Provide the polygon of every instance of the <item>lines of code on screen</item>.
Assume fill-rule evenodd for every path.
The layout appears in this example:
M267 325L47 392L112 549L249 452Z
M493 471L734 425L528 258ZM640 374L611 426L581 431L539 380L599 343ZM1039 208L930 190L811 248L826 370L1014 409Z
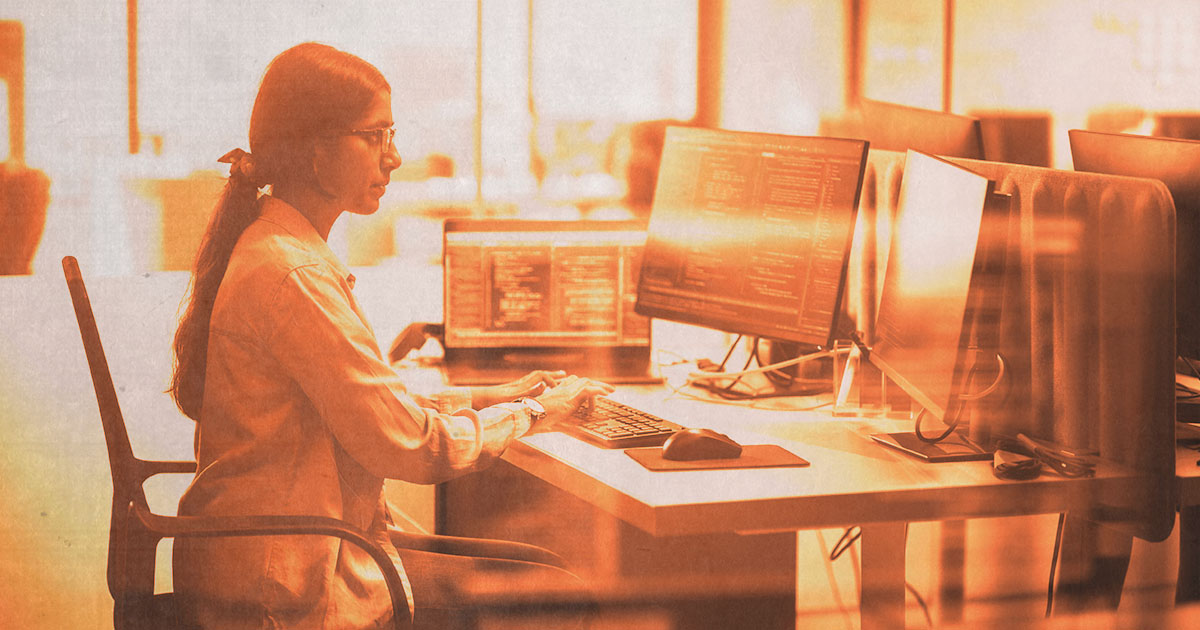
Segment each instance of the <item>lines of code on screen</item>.
M616 346L649 344L649 319L634 312L634 291L645 232L628 230L561 229L455 232L446 236L446 343L456 347L595 345Z
M817 345L829 344L840 302L865 163L866 143L858 140L792 136L671 127L667 133L650 223L637 300L637 312L734 332Z

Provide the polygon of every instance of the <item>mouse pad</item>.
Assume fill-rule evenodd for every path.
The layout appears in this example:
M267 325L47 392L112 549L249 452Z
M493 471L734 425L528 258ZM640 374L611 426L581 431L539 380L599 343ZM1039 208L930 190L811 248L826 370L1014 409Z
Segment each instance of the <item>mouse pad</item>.
M768 444L764 445L744 445L740 457L727 459L711 459L688 461L667 460L663 458L661 447L626 448L625 453L647 469L655 471L723 469L777 467L805 467L811 465L808 461L777 445Z

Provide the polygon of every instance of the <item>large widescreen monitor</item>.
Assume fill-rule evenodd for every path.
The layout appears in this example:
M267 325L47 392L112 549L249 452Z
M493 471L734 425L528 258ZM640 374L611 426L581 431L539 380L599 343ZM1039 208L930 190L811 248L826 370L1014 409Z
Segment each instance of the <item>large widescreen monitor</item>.
M1003 273L1004 247L1007 238L1008 196L995 194L993 181L972 171L930 155L908 151L877 316L875 344L869 349L869 359L929 413L949 425L958 421L965 397L987 387L988 383L970 383L972 367L978 364L991 374L996 365L998 288Z
M640 314L775 340L820 346L831 345L840 305L868 146L863 140L793 136L708 129L672 127L666 133L638 287L636 309Z
M869 141L872 148L904 152L910 149L940 156L976 159L984 159L981 121L974 117L861 98L859 105L863 137Z
M1189 359L1200 359L1200 141L1069 129L1070 147L1075 170L1161 180L1172 194L1176 212L1176 353Z

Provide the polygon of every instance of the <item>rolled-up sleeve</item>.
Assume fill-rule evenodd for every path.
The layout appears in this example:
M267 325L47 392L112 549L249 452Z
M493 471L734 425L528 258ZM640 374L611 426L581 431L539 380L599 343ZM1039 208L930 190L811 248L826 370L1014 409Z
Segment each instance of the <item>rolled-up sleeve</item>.
M321 264L296 267L284 278L270 302L263 336L268 350L305 393L335 439L348 454L375 475L418 483L436 483L469 471L497 457L529 428L529 416L517 406L499 405L479 411L471 410L469 391L453 390L427 398L410 394L395 371L382 357L375 337L352 304L354 299L340 279Z

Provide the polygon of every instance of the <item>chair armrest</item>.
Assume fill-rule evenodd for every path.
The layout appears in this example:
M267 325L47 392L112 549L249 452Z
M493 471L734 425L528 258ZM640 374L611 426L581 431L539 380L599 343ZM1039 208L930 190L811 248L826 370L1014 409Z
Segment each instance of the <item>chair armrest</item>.
M188 517L158 515L135 503L130 508L144 527L162 537L234 537L272 535L320 535L336 537L354 544L365 550L380 568L392 602L394 627L398 630L407 630L411 623L411 614L402 581L392 560L382 548L370 540L361 532L332 517L301 515L271 515Z
M197 463L194 461L165 461L137 460L140 468L140 474L143 481L148 478L157 474L172 473L195 473L197 469Z
M566 562L562 557L549 550L533 545L509 541L404 532L399 530L390 528L388 532L394 545L399 548L449 555L478 557L539 563L567 570Z

